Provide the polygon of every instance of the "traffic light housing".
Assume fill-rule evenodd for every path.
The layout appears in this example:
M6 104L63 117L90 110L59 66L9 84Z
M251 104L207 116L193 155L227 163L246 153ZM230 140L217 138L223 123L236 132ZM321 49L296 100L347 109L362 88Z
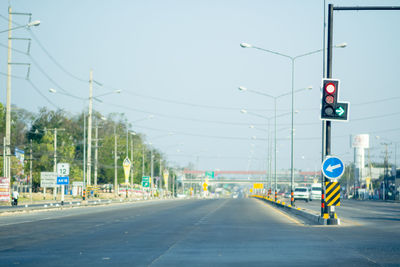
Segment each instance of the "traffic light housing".
M323 79L322 84L321 120L336 120L347 121L348 117L348 112L349 104L346 102L339 102L339 80L335 79Z

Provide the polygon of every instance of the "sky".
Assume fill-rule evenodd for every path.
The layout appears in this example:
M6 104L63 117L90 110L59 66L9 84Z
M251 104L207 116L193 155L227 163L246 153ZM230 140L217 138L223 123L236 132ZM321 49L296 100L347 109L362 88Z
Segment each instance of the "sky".
M13 37L32 38L29 56L12 51L12 63L31 63L29 81L25 80L27 68L21 65L12 66L12 103L33 112L44 106L53 109L61 108L74 115L89 107L87 102L64 95L69 94L85 98L89 96L89 72L93 69L93 77L99 84L94 85L94 95L109 93L117 89L122 90L121 94L110 94L102 97L102 103L94 101L94 109L105 115L112 113L124 113L132 125L131 129L145 135L145 140L164 154L170 165L186 166L190 163L200 170L263 170L267 169L268 133L268 119L274 116L274 100L257 94L239 91L239 86L276 96L291 91L291 62L286 58L255 49L239 47L242 42L291 56L295 56L323 48L324 0L283 0L279 1L257 0L244 1L224 0L185 1L181 0L112 1L100 0L12 0L0 2L0 30L7 29L8 5L13 12L32 13L32 20L41 20L41 25L30 30L17 29L12 32ZM395 143L400 141L400 89L398 84L400 55L399 11L334 11L333 44L346 42L348 47L333 49L333 78L340 79L340 101L350 101L349 122L332 122L332 154L339 156L347 163L354 161L353 150L350 146L350 135L370 134L370 157L372 161L383 162L383 142L389 143L390 161L395 159ZM319 170L321 163L321 127L320 112L323 57L322 52L295 60L294 89L312 86L312 90L295 93L294 140L294 168L306 171ZM281 115L291 111L291 96L278 98L277 141L277 169L290 169L290 137L291 115ZM5 104L7 61L7 33L0 33L0 101ZM340 6L379 5L400 5L400 1L342 1L325 1ZM13 15L14 26L26 24L29 17L22 15ZM13 49L27 51L27 41L13 40ZM57 89L57 94L48 92L50 88ZM247 114L240 113L241 109L249 110Z

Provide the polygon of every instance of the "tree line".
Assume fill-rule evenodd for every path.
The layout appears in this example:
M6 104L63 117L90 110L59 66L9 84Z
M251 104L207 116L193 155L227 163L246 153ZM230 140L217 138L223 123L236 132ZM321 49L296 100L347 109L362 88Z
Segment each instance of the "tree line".
M87 143L87 128L84 132L84 119L88 117L84 112L74 115L68 113L63 110L50 110L45 107L41 108L35 113L13 106L11 117L11 169L12 181L26 181L30 171L30 161L32 157L32 164L33 188L40 187L40 172L52 172L54 168L54 145L55 137L54 130L57 129L57 162L70 163L70 183L83 180L84 150L84 137ZM152 151L154 162L154 176L160 176L160 160L164 167L166 162L160 151L145 144L144 140L145 136L139 133L133 134L128 133L128 156L126 152L127 140L126 136L131 126L123 113L112 113L105 117L100 112L94 111L92 115L93 126L92 135L92 185L93 181L95 139L95 128L98 128L98 184L114 184L114 176L115 138L117 138L117 160L118 182L123 183L125 179L122 164L127 155L131 160L131 143L133 139L133 183L141 184L142 174L142 167L144 163L144 175L150 175L150 155ZM4 145L5 127L5 107L0 103L0 139ZM19 161L15 154L16 149L24 151L24 165ZM4 148L0 163L0 171L4 177L3 165Z

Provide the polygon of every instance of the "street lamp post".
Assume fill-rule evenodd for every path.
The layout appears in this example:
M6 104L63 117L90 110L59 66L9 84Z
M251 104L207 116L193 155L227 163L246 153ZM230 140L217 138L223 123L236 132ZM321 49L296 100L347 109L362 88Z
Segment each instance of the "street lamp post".
M269 118L266 117L268 121L267 129L268 137L267 136L268 149L267 154L268 152L268 159L267 161L268 171L269 187L268 196L269 198L272 191L272 157L271 152L272 154L271 143L272 141L270 137L271 133L270 128L270 122L273 117L269 117ZM250 125L250 128L255 129L259 129L253 125ZM260 129L258 130L265 131L262 129ZM244 112L242 112L242 113L246 113ZM243 111L245 111L244 109ZM247 113L247 110L246 112Z
M291 204L293 207L294 203L293 193L294 187L294 132L293 128L294 124L294 82L295 60L306 56L318 53L325 49L320 49L316 50L306 53L295 56L291 56L278 52L254 46L250 44L246 43L242 43L239 45L243 48L253 48L287 58L291 60L291 89L292 87L291 96L291 110L292 114L291 119ZM343 48L347 46L346 42L341 44L334 46L338 48Z
M254 90L248 89L242 86L241 85L238 89L241 91L246 91L257 94L261 95L266 96L273 99L274 101L274 136L275 140L274 145L274 159L275 157L274 166L275 190L275 202L277 199L277 141L276 143L277 137L276 139L277 133L277 100L282 97L288 95L293 94L293 90L292 92L288 92L277 96L273 96L269 94L262 92ZM308 87L299 89L294 91L294 93L300 92L306 90L310 90L313 88L310 86ZM291 131L293 134L293 117L294 113L293 106L292 107L292 112L291 110L292 120L292 124ZM288 113L279 115L280 116L285 115ZM293 161L293 157L291 157L292 159ZM266 118L268 117L263 117Z

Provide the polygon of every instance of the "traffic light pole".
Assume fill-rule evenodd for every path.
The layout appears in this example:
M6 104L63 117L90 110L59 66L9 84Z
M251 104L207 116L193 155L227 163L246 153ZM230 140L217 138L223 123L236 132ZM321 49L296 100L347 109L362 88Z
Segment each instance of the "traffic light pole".
M349 11L372 10L384 10L388 11L393 10L400 10L400 6L366 6L344 7L334 7L332 3L328 5L327 43L326 78L332 78L332 51L333 29L333 10L342 11ZM321 216L328 219L328 224L337 224L336 215L332 207L326 207L325 196L325 177L323 174L322 179L322 187L321 210ZM331 154L331 121L326 119L325 127L323 127L323 158Z
M332 47L333 41L332 43L333 32L332 34L333 28L333 5L329 3L328 8L328 22L327 26L328 30L327 35L327 49L326 72L326 78L332 78ZM337 220L335 214L331 212L331 207L327 207L325 199L326 195L326 190L325 185L326 179L324 175L322 175L322 186L321 209L321 216L326 219L328 219L328 224L337 224ZM331 154L331 120L326 120L324 136L325 136L325 146L323 158L324 159Z

